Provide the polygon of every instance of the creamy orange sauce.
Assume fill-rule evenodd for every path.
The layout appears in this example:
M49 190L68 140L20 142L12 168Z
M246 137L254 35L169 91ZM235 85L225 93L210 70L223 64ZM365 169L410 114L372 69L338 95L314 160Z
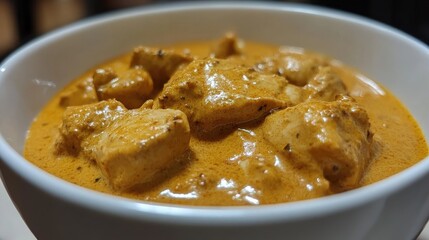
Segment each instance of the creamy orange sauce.
M320 177L295 167L283 156L277 153L272 146L261 139L262 134L259 122L243 124L233 131L227 131L202 139L192 136L189 149L184 155L179 157L183 161L177 161L177 166L161 173L165 176L155 183L144 185L133 191L123 192L113 190L101 174L95 163L75 157L55 154L54 143L62 117L64 108L59 105L60 96L58 93L37 116L30 128L23 155L30 161L42 169L56 176L81 186L103 192L137 199L160 202L196 205L238 205L279 203L319 197L331 194L326 188ZM372 161L363 178L361 185L367 185L397 173L413 165L428 155L427 145L421 131L413 118L399 101L387 90L372 80L338 62L334 67L335 71L343 80L351 96L367 110L377 146L377 150ZM212 42L196 42L172 46L177 49L186 49L196 56L208 56ZM247 42L245 48L245 53L257 55L270 55L277 51L279 47ZM128 68L131 54L127 54L100 66L110 66L119 72ZM91 69L71 83L63 91L69 89L81 81L92 76L95 69Z

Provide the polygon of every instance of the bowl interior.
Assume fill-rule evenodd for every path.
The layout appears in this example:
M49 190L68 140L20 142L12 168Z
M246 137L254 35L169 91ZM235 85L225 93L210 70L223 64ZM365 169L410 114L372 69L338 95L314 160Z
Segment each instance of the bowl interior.
M174 7L156 7L130 10L83 21L50 34L30 43L8 58L0 67L0 132L6 143L19 153L22 151L27 129L32 120L50 98L70 81L92 67L108 59L125 52L140 44L153 45L218 38L226 31L234 31L241 37L246 40L301 47L327 54L357 69L386 86L406 105L420 124L427 137L429 130L429 116L427 112L429 81L429 49L419 42L391 28L378 23L355 16L315 7L296 5L285 5L253 4L247 5L222 3L206 5L181 5ZM11 157L0 151L0 156L17 171L25 161L21 158ZM0 141L0 150L7 148L4 142Z

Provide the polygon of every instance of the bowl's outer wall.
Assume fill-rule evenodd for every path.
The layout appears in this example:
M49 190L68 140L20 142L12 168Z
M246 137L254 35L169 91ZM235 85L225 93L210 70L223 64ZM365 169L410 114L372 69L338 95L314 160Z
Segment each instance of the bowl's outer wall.
M53 240L62 239L66 240L85 239L161 239L199 239L203 238L208 240L267 239L274 240L279 239L307 240L311 239L342 240L359 240L363 239L372 240L397 240L414 239L423 227L429 211L428 191L429 177L419 181L415 187L402 190L394 195L340 213L314 218L291 222L262 223L251 225L220 225L214 226L206 225L198 226L178 223L174 224L151 222L113 216L62 201L44 192L34 188L32 184L8 169L2 166L4 178L8 184L8 191L31 230L38 239Z
M1 116L0 131L7 142L18 152L22 152L27 127L31 121L55 92L86 70L110 58L127 51L140 44L156 45L182 41L211 39L219 37L227 30L235 31L241 37L248 40L302 47L328 54L362 71L391 89L409 108L421 125L425 133L429 134L429 118L425 106L429 101L426 93L429 88L429 67L429 53L427 49L402 37L392 38L392 32L366 27L358 21L338 21L343 15L320 16L316 9L295 7L286 9L279 5L264 8L260 5L240 10L232 6L221 8L185 10L170 12L162 10L144 14L134 12L83 27L77 25L45 38L43 42L34 42L31 49L26 49L26 55L19 54L9 59L0 71L0 110ZM429 212L429 192L427 175L393 195L358 205L346 211L293 222L282 221L239 226L227 226L202 224L198 227L181 223L173 224L121 218L61 200L35 186L27 178L16 175L17 170L2 162L1 168L7 189L23 217L36 236L41 239L114 239L122 238L175 239L285 239L288 235L292 239L395 239L401 240L415 237L424 224Z
M152 222L119 217L90 210L83 207L66 203L44 192L37 189L12 171L7 170L3 172L4 178L8 184L8 191L31 230L38 239L53 240L62 239L66 240L85 239L125 239L129 240L136 239L205 239L209 240L266 239L287 239L302 240L311 239L342 240L359 240L364 238L374 225L384 206L384 200L371 202L362 207L352 209L333 215L291 222L263 223L237 226L233 225L219 225L215 227L208 225L198 226L178 223L174 224ZM371 239L396 239L394 238L376 238ZM401 232L402 236L406 232Z

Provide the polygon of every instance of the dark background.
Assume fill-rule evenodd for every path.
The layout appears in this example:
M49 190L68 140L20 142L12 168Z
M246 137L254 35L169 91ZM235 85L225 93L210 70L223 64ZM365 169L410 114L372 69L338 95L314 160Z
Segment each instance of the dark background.
M148 5L171 2L179 2L172 0L59 0L0 0L0 61L18 47L31 39L61 26L83 18L115 10L137 6ZM300 1L277 1L280 2L299 2L328 7L345 11L368 17L388 24L404 31L429 44L429 1L419 0L351 0L347 1L335 0L302 0Z

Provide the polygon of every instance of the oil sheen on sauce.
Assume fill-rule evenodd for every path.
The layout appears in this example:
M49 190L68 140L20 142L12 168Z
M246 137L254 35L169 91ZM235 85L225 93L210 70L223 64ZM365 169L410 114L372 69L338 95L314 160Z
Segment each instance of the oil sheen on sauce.
M262 133L258 121L243 125L231 132L224 132L202 139L191 137L189 151L179 158L176 165L169 170L161 173L165 176L158 182L141 186L133 192L118 192L111 189L93 162L69 156L59 156L54 154L54 144L64 109L59 106L59 94L57 94L40 113L31 125L24 150L24 154L27 159L42 169L65 180L90 189L124 197L158 202L194 205L253 205L295 201L319 197L331 194L328 181L309 172L296 170L282 155L276 153L272 146L261 140ZM343 80L349 92L368 112L377 147L375 155L362 181L362 186L381 180L411 166L428 155L427 144L416 122L400 102L388 91L372 80L338 62L334 62L334 68ZM196 56L208 56L212 42L196 42L172 46L178 49L186 49ZM247 42L245 48L245 53L267 55L278 51L279 47ZM111 66L119 71L128 67L131 54L127 54L100 66ZM66 89L91 76L95 69L92 69L71 83Z

